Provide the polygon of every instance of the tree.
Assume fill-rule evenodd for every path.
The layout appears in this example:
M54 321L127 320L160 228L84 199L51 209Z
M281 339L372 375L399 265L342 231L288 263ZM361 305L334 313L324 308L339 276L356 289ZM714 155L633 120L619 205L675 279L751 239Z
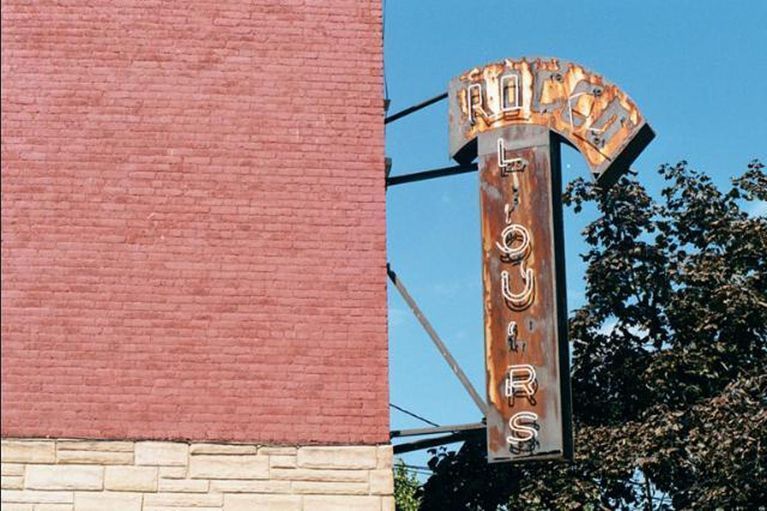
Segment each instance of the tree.
M422 510L469 509L570 509L599 510L766 509L767 497L767 218L750 216L740 208L744 200L767 200L767 178L762 164L754 160L726 193L719 190L708 177L689 168L686 162L659 167L666 185L658 202L631 175L606 192L580 178L569 184L562 199L578 213L586 203L594 203L602 214L583 231L587 243L586 304L573 313L568 326L574 359L572 374L576 451L573 463L548 462L524 465L487 465L483 441L466 442L458 452L436 452L430 463L436 473L424 484Z
M420 484L414 473L410 472L403 461L399 459L399 463L394 467L394 498L397 511L418 511L422 499L418 495L420 488Z

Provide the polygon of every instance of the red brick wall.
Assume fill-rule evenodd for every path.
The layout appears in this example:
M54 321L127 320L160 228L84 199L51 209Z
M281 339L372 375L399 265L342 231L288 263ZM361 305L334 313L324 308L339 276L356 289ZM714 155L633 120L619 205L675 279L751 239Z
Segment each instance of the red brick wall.
M388 441L381 13L378 0L122 1L110 2L2 0L2 436L213 439L293 443L372 443Z

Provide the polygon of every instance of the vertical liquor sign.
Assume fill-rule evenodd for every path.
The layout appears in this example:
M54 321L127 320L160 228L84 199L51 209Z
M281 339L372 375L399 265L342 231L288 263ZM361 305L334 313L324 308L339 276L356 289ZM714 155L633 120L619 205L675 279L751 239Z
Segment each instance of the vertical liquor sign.
M488 461L493 462L529 459L564 459L572 457L571 408L561 198L560 139L580 150L599 184L610 187L655 135L633 102L620 89L578 65L554 59L522 59L505 61L470 70L452 81L449 88L450 155L462 164L479 158L483 268L485 345L488 405L487 428Z

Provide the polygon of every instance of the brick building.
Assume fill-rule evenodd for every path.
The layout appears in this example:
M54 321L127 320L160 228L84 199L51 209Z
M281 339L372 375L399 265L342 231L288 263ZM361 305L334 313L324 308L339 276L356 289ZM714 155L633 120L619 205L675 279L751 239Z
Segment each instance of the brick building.
M388 413L383 102L381 8L379 0L116 2L2 0L2 501L4 510L100 510L393 509Z

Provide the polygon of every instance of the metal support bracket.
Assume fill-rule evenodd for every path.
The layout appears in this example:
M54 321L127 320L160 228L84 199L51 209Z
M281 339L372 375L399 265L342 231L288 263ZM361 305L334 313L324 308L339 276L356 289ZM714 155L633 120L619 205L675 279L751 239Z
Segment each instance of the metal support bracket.
M447 98L449 94L446 92L403 110L385 118L384 123L387 124L393 122L410 114L418 111L435 103Z
M477 392L463 371L458 363L422 312L408 292L404 285L387 263L387 273L390 279L414 314L454 373L484 416L486 416L487 405Z
M459 442L475 438L484 438L484 428L480 429L460 431L447 435L432 438L428 438L400 444L392 446L394 454L401 454L456 442Z
M473 164L460 165L440 168L392 176L387 175L386 182L387 187L430 179L478 171L478 164L472 163Z
M390 438L397 438L411 436L419 436L443 433L473 430L483 430L487 427L484 422L475 423L462 424L425 428L421 428L398 430L394 430L390 432Z

